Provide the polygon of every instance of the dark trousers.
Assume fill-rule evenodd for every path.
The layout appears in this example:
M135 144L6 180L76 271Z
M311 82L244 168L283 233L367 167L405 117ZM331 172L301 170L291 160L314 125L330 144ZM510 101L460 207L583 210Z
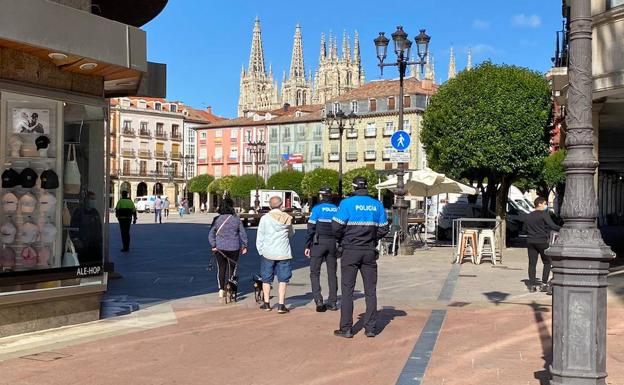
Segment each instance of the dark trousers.
M329 295L328 299L331 304L336 304L337 300L337 269L336 248L336 244L334 239L325 240L321 239L318 244L312 245L310 260L310 276L312 292L315 303L319 304L323 304L323 298L321 290L320 279L321 266L324 261L326 263L328 279Z
M529 280L529 284L534 285L536 284L536 269L538 260L538 256L540 256L544 266L543 265L542 282L547 283L549 279L551 267L551 258L545 254L545 250L549 247L549 243L529 243L527 244L528 252L529 263L528 270Z
M130 231L131 223L132 219L128 218L122 218L118 219L121 235L122 245L122 249L124 250L128 250L130 246Z
M341 281L342 279L341 292L342 296L341 303L341 309L340 330L351 330L353 323L353 294L358 271L361 273L365 293L366 311L364 321L364 330L374 332L377 318L377 298L376 294L377 274L377 264L376 262L378 255L375 250L364 250L344 249L341 260Z
M231 251L220 250L215 252L218 268L217 275L218 285L220 290L223 290L225 288L225 284L235 276L236 276L238 258L239 258L239 250Z

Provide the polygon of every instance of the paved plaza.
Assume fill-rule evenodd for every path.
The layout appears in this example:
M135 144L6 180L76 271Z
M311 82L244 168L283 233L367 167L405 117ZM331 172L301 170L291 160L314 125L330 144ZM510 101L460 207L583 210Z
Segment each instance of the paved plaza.
M251 277L259 268L258 256L253 245L249 254L241 258L240 284L243 300L227 306L217 299L215 271L208 271L209 248L207 237L212 215L195 214L182 218L172 216L161 225L153 224L153 216L142 214L132 232L131 253L120 254L118 226L111 223L111 254L117 270L124 278L110 281L107 301L122 301L139 304L139 309L130 314L81 325L0 339L0 384L22 385L123 384L143 385L202 384L262 385L267 384L401 384L444 385L462 384L547 384L551 339L551 298L543 293L529 293L523 281L526 276L526 251L520 248L507 250L502 265L451 265L451 247L441 246L409 256L384 256L379 259L379 336L367 339L361 330L352 340L338 339L331 334L338 324L339 312L315 313L311 295L307 260L303 255L304 225L298 225L294 242L295 270L286 301L292 312L285 315L257 310L251 291ZM609 384L624 385L624 271L615 271L610 276L607 363ZM364 313L362 286L358 281L355 317ZM254 243L255 229L249 229L250 245Z

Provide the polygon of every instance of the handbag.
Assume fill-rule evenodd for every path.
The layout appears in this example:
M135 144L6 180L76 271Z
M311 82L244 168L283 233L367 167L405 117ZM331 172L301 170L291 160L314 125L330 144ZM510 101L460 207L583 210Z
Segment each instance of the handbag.
M62 213L62 217L63 225L67 227L69 227L71 223L71 215L68 207L66 202L64 202L64 205Z
M68 236L66 240L63 258L62 261L62 267L71 267L80 265L76 251L74 245L69 236Z
M65 166L64 173L64 192L67 194L79 194L81 186L81 177L76 157L76 150L74 144L69 144L67 159Z

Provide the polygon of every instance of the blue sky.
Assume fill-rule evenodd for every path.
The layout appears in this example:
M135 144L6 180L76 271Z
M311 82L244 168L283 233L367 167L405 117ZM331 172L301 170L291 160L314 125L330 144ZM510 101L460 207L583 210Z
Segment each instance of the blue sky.
M400 24L412 38L424 27L431 36L431 52L435 57L436 79L446 81L450 47L454 45L458 69L465 68L467 47L472 47L474 64L489 59L496 63L515 64L543 72L549 68L554 51L555 30L561 29L561 0L507 0L387 1L355 0L291 2L272 0L237 0L219 1L193 0L169 0L169 4L159 16L144 27L148 34L148 60L168 63L167 99L182 101L196 108L211 106L216 114L228 117L236 116L241 64L247 65L250 51L253 22L256 16L260 16L266 64L272 63L277 79L281 81L281 73L289 69L295 25L300 22L302 29L306 72L317 67L321 32L339 34L339 47L343 30L347 31L352 38L355 30L359 31L363 65L367 80L380 79L373 39L383 30L388 36ZM384 78L397 77L396 68L384 69Z

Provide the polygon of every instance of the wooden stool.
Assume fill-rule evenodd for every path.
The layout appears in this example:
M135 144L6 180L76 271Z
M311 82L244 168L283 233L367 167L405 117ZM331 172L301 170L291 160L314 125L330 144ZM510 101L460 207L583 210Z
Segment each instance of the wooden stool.
M496 250L495 235L493 230L485 229L480 231L479 235L479 239L477 251L477 264L480 264L483 257L487 256L494 265L496 265Z
M455 263L461 263L466 256L469 256L473 265L475 262L475 258L477 255L477 239L478 231L473 229L463 229L460 235L460 242L458 243L459 253Z

